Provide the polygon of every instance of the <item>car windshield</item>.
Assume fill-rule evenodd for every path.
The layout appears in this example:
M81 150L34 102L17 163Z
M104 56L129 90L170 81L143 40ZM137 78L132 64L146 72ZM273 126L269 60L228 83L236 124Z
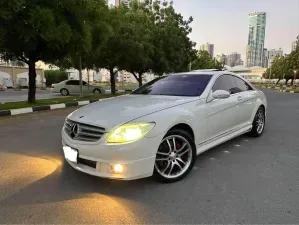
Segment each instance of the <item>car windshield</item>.
M155 79L134 91L130 94L153 95L159 95L180 96L199 96L203 93L212 76L212 75L201 74L195 75L189 75L184 74L180 75L173 75L163 76Z

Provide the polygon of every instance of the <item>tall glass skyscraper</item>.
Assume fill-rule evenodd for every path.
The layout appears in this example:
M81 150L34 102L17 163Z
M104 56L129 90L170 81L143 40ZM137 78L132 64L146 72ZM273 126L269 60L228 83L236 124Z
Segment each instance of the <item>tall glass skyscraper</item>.
M249 29L248 42L246 50L246 65L247 67L258 66L262 66L263 58L264 43L265 39L266 19L266 13L264 12L258 12L254 13L250 13L249 16Z

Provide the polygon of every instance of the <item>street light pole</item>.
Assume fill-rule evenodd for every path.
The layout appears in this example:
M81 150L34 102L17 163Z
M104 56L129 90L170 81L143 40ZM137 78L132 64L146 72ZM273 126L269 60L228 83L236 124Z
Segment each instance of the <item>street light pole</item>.
M294 72L294 79L293 77L294 81L292 82L294 82L294 86L296 86L296 76L297 70L296 69L292 72Z
M271 79L272 67L272 63L270 63L270 70L269 81L271 84Z
M80 97L83 97L82 84L82 63L81 54L79 57L79 78L80 92Z

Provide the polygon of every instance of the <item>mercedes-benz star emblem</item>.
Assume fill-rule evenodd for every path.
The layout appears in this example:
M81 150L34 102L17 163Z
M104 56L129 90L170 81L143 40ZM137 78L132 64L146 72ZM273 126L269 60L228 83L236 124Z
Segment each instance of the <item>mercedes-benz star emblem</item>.
M70 134L72 138L75 138L78 134L78 125L76 124L74 124L71 129L71 130Z

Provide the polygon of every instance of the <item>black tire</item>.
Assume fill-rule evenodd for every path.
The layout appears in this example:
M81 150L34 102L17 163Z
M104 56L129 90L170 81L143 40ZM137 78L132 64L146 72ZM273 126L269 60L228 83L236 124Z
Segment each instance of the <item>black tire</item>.
M101 94L101 90L97 88L93 90L93 94Z
M65 96L69 95L69 91L65 88L62 88L60 91L61 95Z
M254 118L252 125L252 129L251 130L248 134L249 136L254 137L259 137L263 134L265 127L265 122L266 120L265 115L265 111L264 107L260 106L257 111ZM262 130L259 126L259 120L262 119L263 121L263 123Z
M157 151L156 160L159 160L161 156L162 155L157 152L163 152L163 147L165 147L164 139L172 137L175 136L175 138L178 138L177 141L179 145L180 140L189 142L188 143L186 149L182 148L183 149L180 153L185 152L184 155L178 157L181 159L184 157L186 157L186 153L188 153L187 158L188 156L188 163L185 164L185 165L181 163L180 164L180 168L176 168L180 170L182 165L184 168L184 172L178 176L172 178L164 176L160 173L162 173L159 168L160 165L165 167L170 166L169 162L173 165L171 160L175 160L174 163L179 163L176 159L170 159L171 155L165 156L166 155L163 156L167 158L167 160L159 161L155 161L154 172L153 176L157 181L165 183L169 183L178 181L182 179L188 175L192 169L196 160L196 147L193 139L191 135L187 132L183 130L179 129L173 129L168 132L162 140L158 150ZM191 149L190 151L186 151L187 148L189 148L190 145ZM175 158L176 157L181 154L177 152ZM171 145L172 149L174 145L172 141L172 147ZM174 170L175 166L177 167L179 166L174 165L173 168ZM166 167L165 171L165 172L168 171ZM165 166L165 163L167 163L167 166ZM185 166L187 164L186 168Z

